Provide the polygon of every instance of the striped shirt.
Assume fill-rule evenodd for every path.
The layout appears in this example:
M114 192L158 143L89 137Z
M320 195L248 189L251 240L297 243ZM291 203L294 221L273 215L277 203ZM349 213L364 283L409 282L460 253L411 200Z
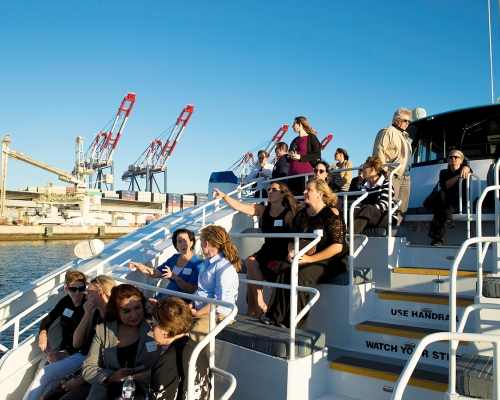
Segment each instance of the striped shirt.
M382 175L376 182L373 187L370 186L370 182L367 179L361 187L360 185L360 190L368 192L368 195L362 202L363 205L372 205L376 207L383 213L387 212L388 207L389 195L389 180ZM391 187L392 195L393 200L392 205L394 208L394 189L395 188Z

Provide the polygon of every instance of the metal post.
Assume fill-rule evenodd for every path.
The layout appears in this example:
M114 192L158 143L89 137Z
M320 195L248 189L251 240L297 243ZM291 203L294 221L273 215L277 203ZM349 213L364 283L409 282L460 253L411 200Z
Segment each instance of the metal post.
M7 154L9 145L11 141L8 135L3 138L2 144L2 165L1 169L2 173L0 193L0 218L4 218L5 202L6 185L7 177L8 152Z
M488 0L488 21L489 41L489 46L490 66L490 73L491 93L491 99L493 105L495 103L494 98L494 88L493 75L492 54L492 42L491 27L490 0ZM499 3L500 5L500 0Z

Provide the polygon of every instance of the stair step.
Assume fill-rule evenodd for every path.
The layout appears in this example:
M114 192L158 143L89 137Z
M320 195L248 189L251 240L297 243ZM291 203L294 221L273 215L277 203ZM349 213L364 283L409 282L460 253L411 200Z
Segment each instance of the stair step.
M330 369L339 371L392 382L396 383L404 367L392 364L347 356L342 356L329 363ZM417 368L413 373L408 385L440 392L445 392L448 387L448 378L447 374Z
M378 289L376 291L379 299L411 302L420 303L444 305L449 305L449 298L448 294L426 293L422 293L398 291L394 291ZM474 298L471 296L458 295L457 298L457 307L466 307L474 303Z
M410 338L421 339L426 336L433 333L442 332L442 330L412 326L406 326L398 324L393 324L384 322L372 321L365 321L356 325L356 330L361 331L386 335L390 335ZM468 345L468 341L461 341L459 345Z
M450 276L450 270L445 269L427 268L421 268L401 267L397 267L393 269L393 273L406 274L429 275ZM460 270L456 272L458 277L476 277L478 272L474 271L470 271ZM483 277L487 276L487 273L483 272Z

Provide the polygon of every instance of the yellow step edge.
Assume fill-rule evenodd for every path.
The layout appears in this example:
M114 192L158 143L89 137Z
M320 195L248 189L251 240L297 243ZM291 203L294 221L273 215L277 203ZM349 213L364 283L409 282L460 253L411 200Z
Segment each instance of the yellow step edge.
M395 300L411 302L417 302L431 304L445 305L449 305L449 298L438 298L428 297L424 295L411 295L400 293L385 293L381 292L383 293L378 293L378 298L388 300ZM462 307L467 307L475 302L471 299L457 299L457 306Z
M421 339L429 334L427 333L411 331L400 329L392 328L384 326L377 326L362 324L356 324L356 330L361 331L380 334L390 335L417 339ZM469 342L467 341L460 341L459 344L461 345L468 346ZM449 342L447 341L440 341L443 342Z
M398 273L405 274L428 275L450 276L450 270L444 269L420 268L415 268L397 267L393 269L393 272ZM478 272L473 271L457 271L457 276L462 277L476 277ZM487 277L487 273L483 272L483 277Z
M392 382L397 382L399 375L393 373L377 371L368 368L360 367L337 363L333 361L329 364L330 369L335 370L342 372L351 373L368 377L376 379L384 380ZM448 388L447 384L437 382L433 382L417 378L410 378L409 385L425 389L437 391L442 392L446 392Z

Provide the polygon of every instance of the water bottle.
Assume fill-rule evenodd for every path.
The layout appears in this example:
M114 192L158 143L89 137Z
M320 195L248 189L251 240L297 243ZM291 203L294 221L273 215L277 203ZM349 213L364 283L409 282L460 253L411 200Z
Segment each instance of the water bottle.
M133 400L135 395L135 384L132 376L130 375L129 375L122 388L122 398L124 399L128 399Z

